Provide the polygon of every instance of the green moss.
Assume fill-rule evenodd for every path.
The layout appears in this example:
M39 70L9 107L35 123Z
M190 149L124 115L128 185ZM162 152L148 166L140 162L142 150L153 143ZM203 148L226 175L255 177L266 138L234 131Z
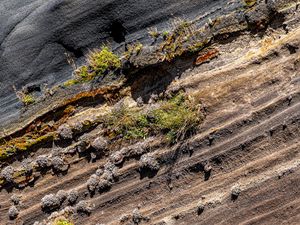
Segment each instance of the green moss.
M65 82L64 81L64 86L67 87L75 85L79 83L79 80L74 79L70 79L72 80L69 80Z
M244 4L246 7L250 7L254 6L257 2L257 0L243 0Z
M35 100L33 96L29 94L23 94L21 100L23 104L27 106L31 104L35 103Z
M6 145L0 146L0 161L2 161L15 154L18 152L23 151L30 151L36 147L36 146L47 143L54 140L54 133L48 133L48 134L35 138L29 138L24 140L24 138L13 140L12 140L8 143Z
M104 73L108 71L108 70L113 71L117 69L121 68L121 62L118 56L116 55L107 48L109 47L104 47L100 50L95 50L91 52L88 56L88 63L90 68L95 72L97 76L101 76L105 74ZM88 74L85 68L84 75Z
M66 219L60 219L56 220L53 224L54 225L75 225L73 223Z

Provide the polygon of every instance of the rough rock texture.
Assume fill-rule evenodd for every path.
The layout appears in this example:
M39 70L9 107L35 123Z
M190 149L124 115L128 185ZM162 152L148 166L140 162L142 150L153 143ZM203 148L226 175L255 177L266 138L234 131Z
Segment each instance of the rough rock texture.
M221 7L224 1L196 1L198 0L179 2L175 0L166 0L155 2L143 0L118 1L70 0L59 1L55 0L44 1L40 0L5 0L0 3L0 78L0 115L0 127L9 123L20 116L20 109L21 105L16 98L12 85L16 86L17 90L37 84L37 90L42 89L44 85L50 87L71 77L72 69L67 62L65 53L71 54L79 64L83 61L83 56L91 49L99 46L103 43L109 41L116 48L120 42L143 38L148 35L146 28L159 24L166 27L170 17L191 16L197 11L203 13Z
M1 130L0 149L0 224L52 224L57 219L64 216L75 224L177 224L181 225L248 224L299 224L300 147L300 4L297 0L257 1L85 1L4 1L0 2L1 72L1 120L6 121L0 125L8 129ZM88 48L98 46L105 40L111 41L115 49L121 50L124 46L121 33L126 33L125 38L128 42L136 40L143 42L143 50L124 61L122 78L80 84L72 87L55 89L57 93L36 104L24 108L19 104L23 116L11 122L15 116L13 94L8 87L15 82L17 89L29 83L47 81L51 84L58 83L70 77L71 69L65 61L64 51L73 53L78 63L83 60L82 56ZM167 30L174 36L159 37L154 41L146 29L155 25L160 32ZM72 138L59 138L60 128L67 124L72 132ZM196 126L187 131L191 108L194 113L192 118L200 118ZM124 109L116 104L125 100L130 103ZM168 126L175 126L178 121L182 122L177 130L168 130ZM188 19L190 23L172 18L177 16ZM92 144L99 137L106 140ZM168 115L174 106L179 110ZM16 196L22 196L19 206ZM119 26L118 21L122 23L126 31ZM184 114L185 121L177 117ZM93 158L96 152L102 153Z

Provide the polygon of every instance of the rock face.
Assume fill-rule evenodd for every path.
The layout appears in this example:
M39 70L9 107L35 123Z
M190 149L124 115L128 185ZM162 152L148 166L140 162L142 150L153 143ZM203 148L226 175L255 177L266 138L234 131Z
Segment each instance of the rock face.
M50 0L46 1L38 0L2 0L0 5L0 104L0 128L20 116L21 103L17 99L12 86L15 85L17 90L34 85L38 86L37 90L41 92L44 86L50 87L71 77L72 67L68 65L65 53L71 54L78 65L83 61L83 57L89 50L108 42L115 47L125 41L129 42L135 39L144 39L147 35L147 28L155 25L168 28L167 22L174 17L189 17L196 13L203 14L222 5L225 1L183 1L179 2L175 0L168 1L164 0L155 2L143 0L119 1L69 0Z
M47 1L2 1L0 5L0 35L1 39L0 70L0 113L0 218L1 224L53 224L57 222L80 224L177 224L182 225L193 224L299 224L300 144L300 4L298 0L168 1L97 1L93 0ZM83 63L85 52L108 41L119 57L106 49L106 55L123 65L107 69L89 80L78 80L70 86L61 83L70 78L73 69L67 64L65 53L71 54L77 64ZM33 104L21 104L10 85L15 85L17 91L23 88L23 98L29 93L41 98ZM88 77L96 73L89 64L76 70ZM43 89L43 82L55 87L51 90ZM108 57L102 57L96 66L101 67Z

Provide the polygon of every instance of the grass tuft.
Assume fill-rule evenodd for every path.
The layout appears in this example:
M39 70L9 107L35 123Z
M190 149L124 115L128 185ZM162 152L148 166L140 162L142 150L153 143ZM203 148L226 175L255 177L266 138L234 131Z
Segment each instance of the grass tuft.
M139 109L134 108L130 109L123 107L113 112L103 119L103 123L106 130L106 134L110 139L121 138L128 140L137 139L143 139L150 136L163 134L169 143L174 143L184 138L199 125L203 118L202 114L199 111L199 107L186 98L183 94L178 94L171 99L166 101L161 101L158 108L145 112L138 108Z

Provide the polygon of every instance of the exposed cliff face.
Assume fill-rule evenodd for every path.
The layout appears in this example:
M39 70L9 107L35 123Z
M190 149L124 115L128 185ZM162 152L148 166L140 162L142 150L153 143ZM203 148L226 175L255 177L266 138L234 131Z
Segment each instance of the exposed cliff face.
M89 50L108 42L115 48L119 46L118 42L138 40L150 39L146 29L153 26L164 27L169 27L168 21L176 17L189 18L206 13L215 12L223 6L225 1L193 1L179 2L175 0L171 1L118 1L70 0L58 1L54 0L46 1L37 0L25 1L0 1L0 68L1 78L0 82L1 118L1 127L8 124L20 116L21 104L19 104L13 89L13 84L19 90L28 85L37 84L41 87L46 84L51 87L62 82L71 77L72 69L67 62L65 53L70 53L79 64L83 61L83 57Z
M297 1L248 1L160 1L155 3L148 1L99 2L93 1L32 1L0 3L1 27L1 69L2 122L3 131L0 143L0 218L1 224L54 224L60 219L71 221L75 224L298 224L299 218L299 136L300 6ZM90 49L106 41L110 42L114 50L123 56L120 63L112 53L105 51L99 53L102 58L116 60L110 65L92 65L94 61L85 62L84 54ZM13 89L8 89L14 83L18 89L27 85L23 90L24 96L35 96L33 105L29 97L23 104L17 100ZM76 64L88 63L75 71L76 76L71 79L72 67L67 63L66 52L74 59ZM42 87L43 82L49 83L49 89Z

